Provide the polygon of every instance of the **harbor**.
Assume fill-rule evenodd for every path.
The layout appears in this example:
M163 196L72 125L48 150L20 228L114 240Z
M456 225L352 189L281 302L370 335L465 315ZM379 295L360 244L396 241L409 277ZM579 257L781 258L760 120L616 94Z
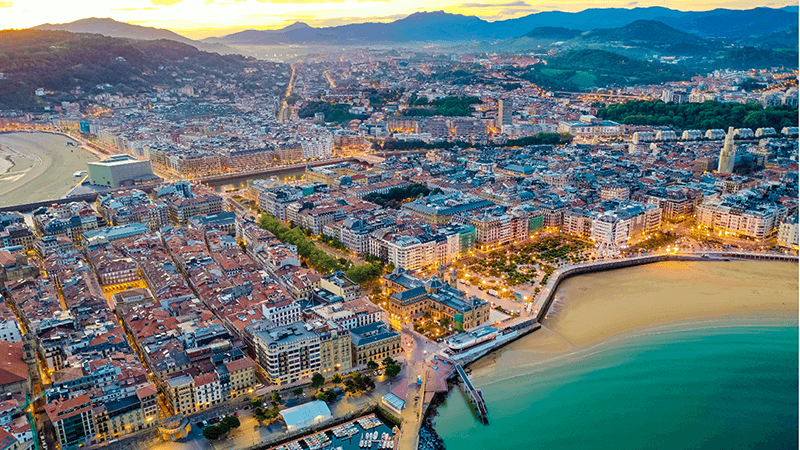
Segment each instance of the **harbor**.
M326 449L330 450L383 449L397 449L397 428L392 429L373 413L305 436L274 447L268 447L272 450L319 450Z

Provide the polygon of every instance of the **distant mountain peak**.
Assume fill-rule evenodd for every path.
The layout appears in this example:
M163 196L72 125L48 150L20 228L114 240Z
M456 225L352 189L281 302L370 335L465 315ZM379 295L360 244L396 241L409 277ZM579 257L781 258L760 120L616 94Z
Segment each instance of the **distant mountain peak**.
M288 31L300 29L307 29L312 28L311 26L303 22L297 21L290 25L281 29L281 31Z

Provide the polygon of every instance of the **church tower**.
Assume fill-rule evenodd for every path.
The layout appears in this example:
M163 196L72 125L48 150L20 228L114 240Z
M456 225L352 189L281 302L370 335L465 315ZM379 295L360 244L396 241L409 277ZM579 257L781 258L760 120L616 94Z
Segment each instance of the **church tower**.
M734 128L729 126L728 132L725 137L724 144L720 154L718 168L717 172L729 174L733 173L736 152L734 144Z

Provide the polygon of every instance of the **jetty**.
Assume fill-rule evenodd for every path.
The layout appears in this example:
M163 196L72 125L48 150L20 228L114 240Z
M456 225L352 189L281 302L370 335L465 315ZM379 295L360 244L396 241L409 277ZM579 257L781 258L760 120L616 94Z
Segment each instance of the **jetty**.
M457 373L463 382L464 388L467 392L475 405L479 420L484 424L488 424L488 411L481 391L475 388L459 363L454 365Z

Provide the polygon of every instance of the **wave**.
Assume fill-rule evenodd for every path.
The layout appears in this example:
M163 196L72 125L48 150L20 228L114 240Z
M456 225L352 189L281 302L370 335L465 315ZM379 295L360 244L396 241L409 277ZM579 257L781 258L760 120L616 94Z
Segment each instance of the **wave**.
M743 322L743 318L728 318L721 318L686 321L652 326L627 332L550 358L512 366L505 369L515 370L515 373L497 378L492 378L491 381L481 382L479 374L474 374L475 378L473 381L476 386L484 387L554 369L567 365L579 360L588 358L619 349L636 340L648 337L720 329L741 329L750 328L754 329L773 328L777 326L783 326L798 327L797 321L791 322L785 318L775 317L771 319L782 323L764 323L762 317L760 322ZM520 369L529 369L521 372L516 371ZM721 321L734 323L720 323ZM756 320L748 317L747 320ZM563 339L563 336L554 333ZM644 341L639 346L645 345Z

